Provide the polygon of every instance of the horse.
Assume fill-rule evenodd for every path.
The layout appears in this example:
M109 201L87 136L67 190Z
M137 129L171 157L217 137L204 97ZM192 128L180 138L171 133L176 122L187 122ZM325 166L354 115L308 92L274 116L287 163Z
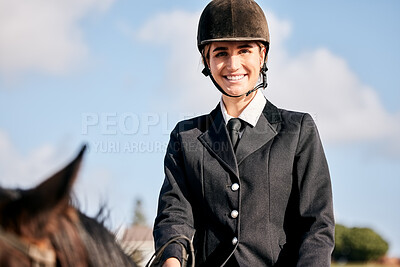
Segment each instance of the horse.
M83 146L77 156L65 167L35 187L27 190L0 188L0 266L19 267L46 267L67 266L71 267L98 266L130 266L135 267L136 265L128 255L124 253L116 241L115 236L100 222L96 218L92 218L86 215L73 205L71 199L71 193L86 146Z

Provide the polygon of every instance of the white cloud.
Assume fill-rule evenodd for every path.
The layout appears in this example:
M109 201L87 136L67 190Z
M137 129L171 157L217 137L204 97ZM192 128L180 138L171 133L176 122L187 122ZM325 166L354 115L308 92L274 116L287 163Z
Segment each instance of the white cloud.
M345 142L379 140L386 139L400 147L400 123L397 116L389 113L382 105L375 90L361 82L356 75L349 67L345 60L335 55L326 48L322 48L292 56L285 50L285 41L289 38L292 31L291 25L288 21L280 20L273 13L267 14L271 35L271 52L269 56L269 86L265 93L269 99L279 107L308 112L314 116L324 140L334 142ZM192 111L196 113L206 112L215 106L219 98L219 94L210 81L201 74L200 56L196 46L196 36L199 13L188 13L180 11L156 15L143 26L136 37L140 40L146 42L160 43L169 56L165 70L167 74L164 83L162 95L169 98L162 97L162 102L157 104L168 105L167 110Z
M54 146L50 144L44 144L32 150L26 155L21 154L6 133L0 130L0 186L11 188L30 188L37 185L68 164L76 152L65 147L61 146ZM86 170L84 162L81 167L82 173L80 173L75 187L76 191L78 197L85 206L88 206L89 204L98 206L99 202L99 193L106 190L108 183L111 179L111 175L105 170ZM92 181L90 178L94 178Z
M172 97L173 101L168 103L168 111L190 112L197 113L212 109L216 104L219 98L219 93L213 86L209 79L202 75L201 71L203 67L196 43L197 28L197 24L200 13L189 13L182 11L175 11L171 13L160 14L148 21L140 30L137 34L136 38L145 42L156 42L161 45L168 54L168 59L165 66L161 66L163 75L166 77L163 83L163 90L160 97L155 106L165 106L165 97Z
M67 165L77 152L76 148L71 149L68 145L63 144L59 145L44 144L33 149L25 155L19 152L19 150L9 137L7 133L0 129L0 187L9 188L20 188L24 189L33 188ZM130 213L131 201L126 201L121 204L121 199L130 199L131 195L123 195L118 189L120 183L109 167L99 164L89 166L86 164L94 155L87 151L86 155L83 160L78 178L74 186L74 195L77 197L79 209L91 216L96 215L103 204L107 210L112 208L111 213L110 221L106 221L108 227L117 227L128 222Z
M362 83L349 68L345 60L339 58L326 49L319 49L315 51L303 53L293 58L287 58L282 62L276 62L273 53L270 58L270 76L271 86L265 94L273 101L289 109L307 111L313 115L325 139L332 141L361 141L395 137L400 133L400 125L395 116L387 112L382 105L377 94L374 89Z
M6 133L0 130L0 185L7 187L18 187L25 188L33 186L39 183L42 179L56 171L55 167L59 164L60 157L58 156L55 148L47 144L40 147L32 151L29 155L25 156L21 155L14 146Z
M25 71L35 71L54 74L62 74L69 70L78 63L85 59L88 52L79 23L91 10L105 11L114 0L63 0L59 1L43 0L34 1L24 0L18 0L12 1L4 0L0 0L0 73L5 77L9 78Z

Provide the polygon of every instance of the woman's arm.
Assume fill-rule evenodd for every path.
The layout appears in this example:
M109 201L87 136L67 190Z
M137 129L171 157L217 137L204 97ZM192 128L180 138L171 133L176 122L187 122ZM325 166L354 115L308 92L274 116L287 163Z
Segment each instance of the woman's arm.
M310 115L305 114L302 121L300 134L296 154L294 175L296 176L299 193L299 209L300 221L298 227L302 229L299 251L299 258L297 266L330 267L331 254L334 247L334 229L335 225L333 211L333 205L331 183L330 176L326 159L316 126Z
M190 239L194 234L192 205L189 200L189 192L187 178L185 171L185 167L182 147L178 131L179 125L172 131L164 162L165 179L160 192L158 207L158 212L155 221L153 233L155 241L155 249L158 250L171 239L180 235L184 235ZM165 248L161 261L171 258L182 260L183 249L188 247L186 240L181 240L172 243Z

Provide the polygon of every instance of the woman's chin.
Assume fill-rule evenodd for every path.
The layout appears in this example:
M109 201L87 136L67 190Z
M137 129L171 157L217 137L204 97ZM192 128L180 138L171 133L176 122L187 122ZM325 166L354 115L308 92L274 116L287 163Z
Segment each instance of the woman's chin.
M248 89L238 88L228 88L224 91L226 92L230 95L235 96L240 96L245 94L249 91Z

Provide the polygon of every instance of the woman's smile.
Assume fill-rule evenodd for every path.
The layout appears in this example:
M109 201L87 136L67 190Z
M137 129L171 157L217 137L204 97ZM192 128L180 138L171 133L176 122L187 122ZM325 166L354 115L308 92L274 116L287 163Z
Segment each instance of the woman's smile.
M246 76L242 74L240 75L226 75L225 78L230 81L234 82L236 81L240 81Z

